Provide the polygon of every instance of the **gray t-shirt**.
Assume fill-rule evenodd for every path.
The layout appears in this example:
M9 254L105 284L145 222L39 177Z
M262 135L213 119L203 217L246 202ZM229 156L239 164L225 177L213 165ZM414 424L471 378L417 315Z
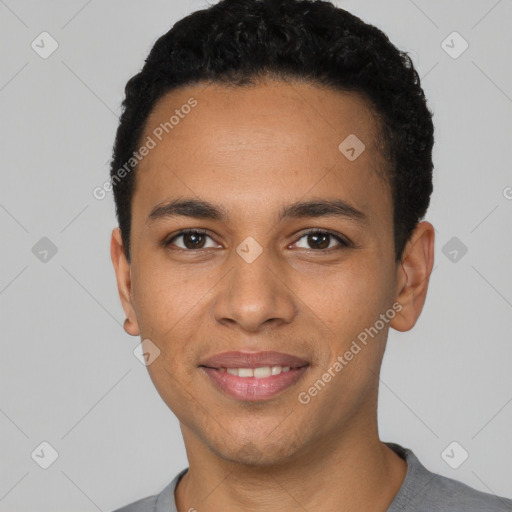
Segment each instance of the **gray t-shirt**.
M412 451L393 443L385 443L407 462L408 468L404 481L387 512L512 512L512 500L481 492L457 481L431 472L424 467ZM139 500L116 510L113 512L177 512L174 491L180 479L188 471L187 467L179 473L159 494Z

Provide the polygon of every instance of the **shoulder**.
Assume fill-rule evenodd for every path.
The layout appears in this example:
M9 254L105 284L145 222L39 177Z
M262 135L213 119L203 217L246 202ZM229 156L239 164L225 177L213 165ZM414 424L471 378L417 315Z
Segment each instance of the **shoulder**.
M146 497L137 501L124 506L113 511L114 512L177 512L174 495L175 488L184 474L189 470L186 468L179 472L175 477L159 494Z
M512 500L474 489L469 486L458 481L432 472L424 467L412 451L393 443L385 443L400 456L406 460L408 467L405 479L388 512L484 512L512 512Z
M448 510L470 512L512 512L512 500L502 497L476 490L460 482L434 473L429 487L428 494L424 498L428 510Z
M158 495L153 495L139 500L130 504L124 506L113 511L114 512L155 512Z

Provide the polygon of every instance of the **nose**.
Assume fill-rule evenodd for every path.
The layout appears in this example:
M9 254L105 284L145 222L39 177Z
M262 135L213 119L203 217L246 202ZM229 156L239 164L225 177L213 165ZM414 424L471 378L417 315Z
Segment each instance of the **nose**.
M291 323L298 311L296 299L293 292L287 284L285 272L278 262L273 261L269 254L265 250L253 261L247 260L234 252L231 258L231 269L223 280L219 283L218 294L213 306L215 319L220 323L227 325L236 326L245 331L256 332L266 328L272 323L276 326Z

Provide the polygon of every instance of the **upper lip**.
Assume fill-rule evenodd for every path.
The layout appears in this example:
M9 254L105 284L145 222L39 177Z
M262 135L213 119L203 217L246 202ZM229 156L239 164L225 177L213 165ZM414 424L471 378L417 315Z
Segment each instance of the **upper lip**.
M299 357L289 354L272 351L249 352L231 351L217 354L201 362L200 366L215 368L255 368L267 366L287 366L293 368L298 368L310 364L305 360Z

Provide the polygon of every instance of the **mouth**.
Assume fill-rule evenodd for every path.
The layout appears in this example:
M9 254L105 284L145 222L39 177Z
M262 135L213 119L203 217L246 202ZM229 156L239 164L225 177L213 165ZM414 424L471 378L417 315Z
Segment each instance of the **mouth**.
M289 354L268 351L266 352L226 352L212 357L202 362L199 367L207 376L216 389L228 396L235 399L245 401L258 401L270 399L297 383L304 375L310 366L306 360Z

